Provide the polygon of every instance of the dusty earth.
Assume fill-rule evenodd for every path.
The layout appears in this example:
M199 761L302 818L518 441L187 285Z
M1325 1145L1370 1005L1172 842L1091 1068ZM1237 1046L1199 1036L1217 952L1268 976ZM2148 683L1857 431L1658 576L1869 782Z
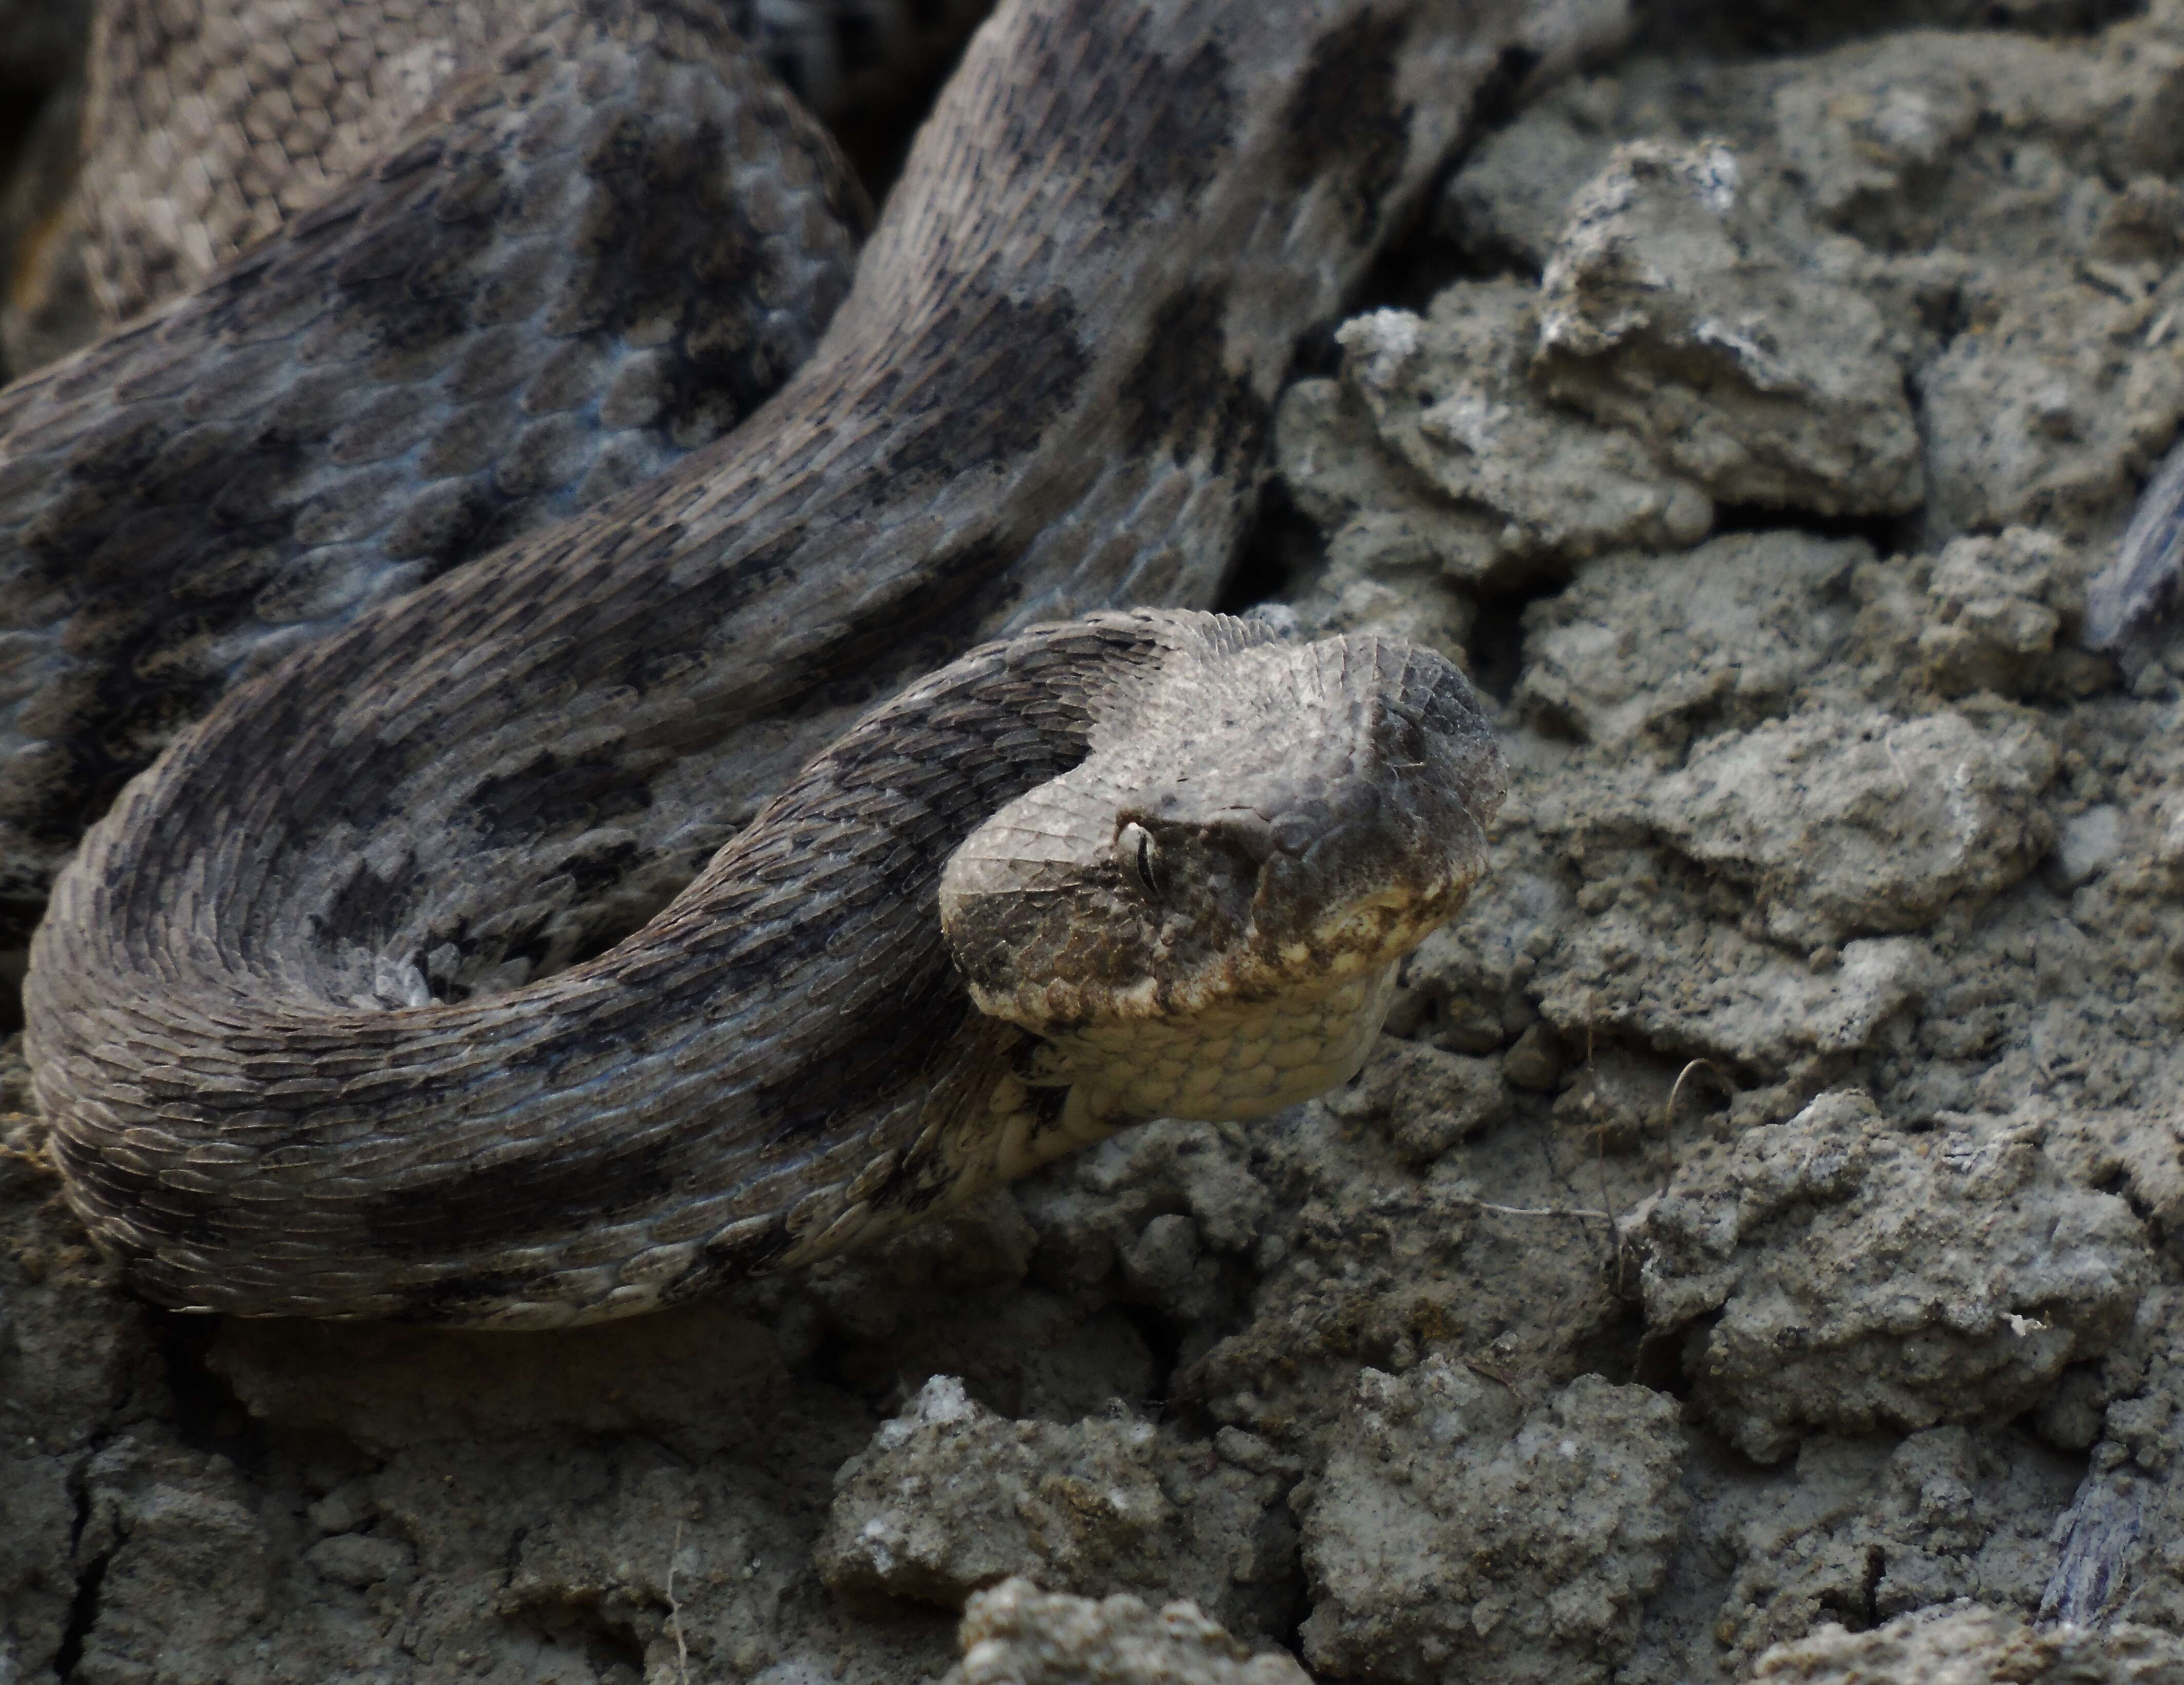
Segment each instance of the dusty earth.
M1239 590L1311 629L1392 625L1462 656L1494 696L1515 772L1487 888L1411 962L1389 1037L1347 1091L1254 1126L1150 1126L889 1251L670 1315L581 1333L499 1337L182 1318L119 1296L62 1206L32 1118L0 1121L0 1685L472 1681L566 1685L1052 1680L1578 1682L2184 1679L2184 644L2131 681L2076 643L2084 595L2184 409L2184 0L2131 8L2035 0L1813 8L1657 11L1634 54L1514 116L1473 154L1351 322L1311 351L1279 414L1279 480Z

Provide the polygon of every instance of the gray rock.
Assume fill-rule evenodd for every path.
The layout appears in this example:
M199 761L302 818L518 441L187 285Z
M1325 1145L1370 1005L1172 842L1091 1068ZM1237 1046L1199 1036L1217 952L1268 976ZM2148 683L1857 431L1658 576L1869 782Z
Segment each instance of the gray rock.
M1737 925L1674 916L1663 906L1620 902L1570 932L1539 989L1539 1010L1567 1037L1580 1038L1587 1028L1635 1036L1651 1045L1713 1056L1763 1071L1784 1071L1811 1055L1851 1055L1871 1047L1888 1023L1921 997L1933 972L1925 944L1909 937L1880 937L1847 941L1819 964L1746 934Z
M1678 1483L1682 1437L1673 1399L1585 1376L1529 1411L1502 1385L1436 1355L1401 1376L1367 1370L1304 1523L1304 1552L1314 1605L1301 1631L1306 1660L1328 1673L1412 1682L1602 1682L1631 1650L1640 1604L1661 1582L1683 1502Z
M1585 564L1568 590L1526 609L1526 663L1517 695L1528 714L1602 747L1680 747L1695 723L1749 725L1782 709L1795 690L1843 647L1852 619L1847 577L1872 555L1865 544L1785 531L1723 536L1684 554L1654 556L1619 553Z
M2184 1677L2184 1643L2172 1634L2140 1627L2097 1632L2068 1627L2036 1631L2022 1620L1992 1610L1968 1606L1951 1610L1906 1615L1874 1631L1852 1633L1830 1622L1807 1638L1777 1647L1761 1659L1752 1677L1777 1685L1979 1685L2005 1679L2015 1685L2166 1685Z
M1544 392L1646 441L1665 468L1696 481L1715 501L1840 514L1901 514L1918 508L1924 494L1919 431L1903 390L1907 351L1864 294L1790 259L1745 206L1743 170L1726 147L1634 142L1619 148L1607 168L1580 194L1540 286L1537 375Z
M1188 1601L1172 1602L1155 1611L1137 1598L1121 1593L1096 1602L1063 1593L1044 1593L1027 1580L1016 1577L970 1598L960 1633L964 1658L941 1685L1307 1685L1307 1677L1294 1659L1278 1651L1255 1655Z
M2054 887L2064 893L2074 890L2105 871L2121 854L2124 842L2124 816L2114 804L2101 804L2085 810L2065 823L2059 834L2050 876Z
M1958 713L1943 712L1904 720L1875 709L1847 715L1819 709L1699 744L1681 770L1658 782L1651 793L1652 818L1663 834L1688 857L1750 884L1769 938L1807 948L1860 937L1915 930L1931 922L1951 900L1986 900L2021 878L2046 852L2053 833L2036 800L2056 771L2056 752L2031 722L2005 720L1985 729Z
M399 1540L368 1535L342 1534L326 1538L304 1553L303 1561L324 1580L359 1589L383 1582L405 1583L412 1577L413 1552Z
M1508 1115L1510 1106L1502 1067L1496 1061L1451 1052L1431 1044L1383 1037L1357 1082L1325 1098L1329 1110L1344 1121L1371 1122L1382 1127L1406 1164L1427 1165L1459 1143L1474 1137Z
M2034 684L2062 634L2065 611L2077 609L2081 589L2070 553L2053 537L2014 527L1997 537L1959 537L1943 548L1927 587L1935 616L1919 634L1919 653L1940 688L1953 695L1980 687L2005 695L2020 694Z
M2036 523L2070 537L2102 533L2168 442L2184 409L2184 337L2174 327L2184 306L2184 276L2171 275L2158 286L2117 288L2036 268L2022 273L1992 275L1967 300L1972 323L1917 380L1929 421L1927 461L1934 492L1928 518L1933 537Z
M1672 1592L1658 1599L1638 1654L1621 1677L1630 1685L1668 1685L1695 1677L1746 1679L1762 1654L1834 1618L1881 1622L1903 1612L1965 1599L2030 1618L2059 1557L2053 1526L2071 1489L2070 1471L2019 1431L1947 1426L1905 1437L1816 1435L1803 1441L1795 1458L1754 1476L1744 1460L1702 1440L1686 1471L1692 1504L1669 1573Z
M936 1376L840 1471L826 1532L815 1553L822 1576L836 1591L883 1594L960 1607L972 1593L1017 1575L1084 1596L1128 1588L1188 1591L1201 1607L1262 1630L1273 1615L1267 1593L1286 1579L1293 1558L1287 1529L1268 1512L1288 1482L1214 1460L1208 1467L1151 1425L1122 1415L1068 1424L1003 1419L971 1399L954 1377Z
M1526 349L1535 331L1532 288L1498 282L1457 286L1440 294L1426 316L1386 309L1355 319L1337 331L1344 359L1338 380L1301 382L1285 395L1277 415L1277 459L1297 504L1329 531L1333 568L1380 577L1429 566L1466 583L1518 581L1621 545L1684 547L1702 537L1713 520L1712 504L1692 486L1658 467L1639 438L1555 409L1532 389L1526 376Z
M1788 1124L1761 1126L1685 1157L1664 1196L1647 1202L1625 1226L1640 1254L1646 1315L1658 1338L1687 1329L1683 1362L1701 1412L1749 1457L1772 1463L1813 1432L1911 1431L1940 1422L2008 1418L2038 1402L2070 1363L2098 1357L2124 1332L2152 1271L2142 1232L2122 1200L2068 1184L2040 1151L2040 1132L1964 1126L1915 1139L1889 1130L1863 1093L1824 1094Z

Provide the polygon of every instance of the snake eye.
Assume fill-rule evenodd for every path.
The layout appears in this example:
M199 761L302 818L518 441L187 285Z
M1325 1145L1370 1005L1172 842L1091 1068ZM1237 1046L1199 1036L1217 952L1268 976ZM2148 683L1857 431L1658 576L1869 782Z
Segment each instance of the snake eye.
M1161 894L1158 879L1159 850L1150 832L1141 825L1133 820L1123 824L1117 831L1114 846L1117 865L1134 878L1149 897L1157 900Z

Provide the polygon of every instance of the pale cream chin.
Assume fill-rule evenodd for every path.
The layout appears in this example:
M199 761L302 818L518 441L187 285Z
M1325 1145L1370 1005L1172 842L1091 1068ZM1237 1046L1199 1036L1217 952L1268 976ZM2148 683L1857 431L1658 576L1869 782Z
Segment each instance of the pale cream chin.
M1178 1020L1128 1019L1094 1025L1081 1032L1052 1036L1054 1070L1074 1080L1069 1104L1082 1106L1088 1118L1124 1121L1154 1117L1215 1121L1261 1117L1318 1095L1355 1076L1380 1030L1394 995L1397 961L1339 979L1321 993L1290 993L1268 1002L1207 1008Z

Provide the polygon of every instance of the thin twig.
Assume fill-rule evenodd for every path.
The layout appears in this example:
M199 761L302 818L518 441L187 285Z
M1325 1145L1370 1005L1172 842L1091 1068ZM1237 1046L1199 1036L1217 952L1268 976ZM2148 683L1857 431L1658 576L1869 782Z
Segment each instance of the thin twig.
M1604 1210L1613 1226L1619 1230L1621 1217L1612 1195L1605 1167L1605 1137L1607 1132L1603 1126L1594 1129L1597 1177Z
M1697 1058L1686 1064L1675 1080L1663 1113L1662 1124L1664 1148L1664 1165L1660 1191L1662 1198L1666 1198L1675 1165L1675 1154L1673 1128L1676 1108L1686 1080L1696 1071L1702 1068L1726 1086L1727 1081L1710 1061Z
M1613 1220L1606 1211L1574 1208L1519 1208L1486 1201L1466 1196L1451 1196L1455 1202L1481 1210L1521 1217L1559 1217L1599 1221L1612 1223Z
M689 1685L687 1643L680 1617L680 1610L674 1590L676 1568L682 1533L682 1521L677 1520L666 1581L666 1597L671 1616L670 1624L676 1642L678 1666L679 1685Z
M1595 1139L1596 1174L1603 1209L1607 1217L1611 1231L1611 1260L1619 1246L1621 1216L1610 1190L1605 1164L1605 1143L1607 1129L1606 1125L1596 1122L1591 1130ZM1589 1020L1586 1028L1586 1070L1592 1070L1595 1061L1595 1025ZM1597 1110L1597 1087L1591 1098L1593 1109Z
M1476 1356L1465 1356L1462 1360L1467 1367L1477 1374L1502 1386L1520 1402L1529 1407L1533 1401L1511 1375L1501 1367Z

